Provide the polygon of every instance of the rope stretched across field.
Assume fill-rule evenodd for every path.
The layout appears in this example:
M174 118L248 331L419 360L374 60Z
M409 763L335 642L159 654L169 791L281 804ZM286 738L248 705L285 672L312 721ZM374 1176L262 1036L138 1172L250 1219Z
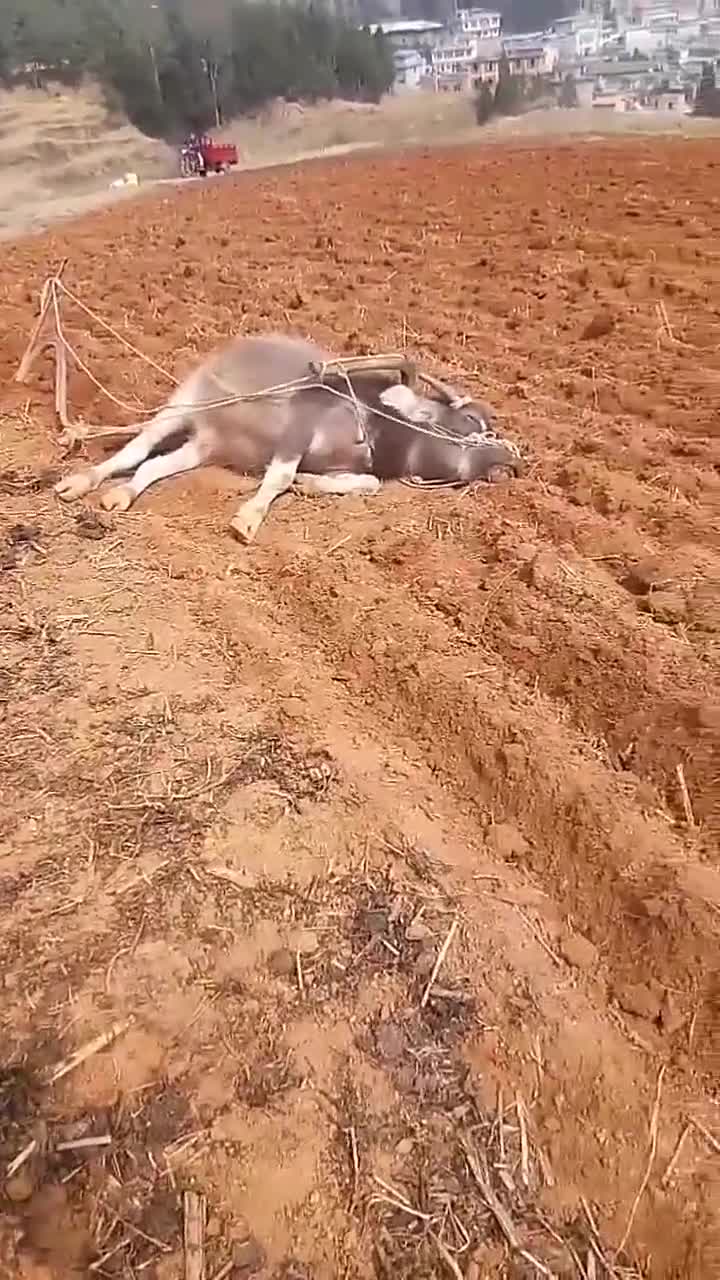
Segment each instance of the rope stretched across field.
M58 273L46 281L43 291L43 307L48 300L52 311L56 340L102 395L126 413L152 419L159 411L182 418L189 413L230 407L236 404L261 400L308 390L322 390L352 405L358 422L362 424L362 410L366 409L381 418L435 439L451 441L461 448L471 448L480 443L479 432L464 436L436 424L422 424L375 407L371 408L358 399L349 374L339 361L334 360L322 366L318 377L309 376L268 387L256 392L242 394L234 393L211 400L146 409L122 401L96 377L65 334L61 320L60 297L64 295L125 348L174 385L180 385L177 378L157 362L140 350L90 308L65 285ZM323 379L325 372L331 370L346 382L348 393L328 385ZM459 409L471 402L470 398L464 397L456 402ZM483 433L490 440L500 440L492 431ZM517 447L503 442L515 452ZM389 360L401 357L381 357Z

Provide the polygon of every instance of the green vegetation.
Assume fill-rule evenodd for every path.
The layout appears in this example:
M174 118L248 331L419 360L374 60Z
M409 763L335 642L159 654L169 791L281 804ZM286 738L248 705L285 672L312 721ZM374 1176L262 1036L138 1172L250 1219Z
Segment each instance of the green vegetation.
M558 98L558 105L563 108L570 109L578 107L578 98L576 82L572 73L568 72L563 79Z
M493 117L518 115L528 110L542 98L548 91L546 78L541 76L528 77L512 74L507 57L503 56L500 61L498 79L494 88L486 81L479 84L475 98L475 114L478 125L488 123Z
M701 77L696 96L694 110L695 115L714 117L720 117L720 91L717 87L715 70L712 63L708 62L703 65Z
M393 80L392 56L387 41L311 5L303 7L262 0L208 0L191 5L185 0L3 0L0 9L0 79L5 83L30 83L39 87L52 78L75 84L84 74L98 78L111 104L122 108L133 123L150 135L172 138L190 128L203 130L233 116L252 111L275 96L312 101L333 96L376 102Z

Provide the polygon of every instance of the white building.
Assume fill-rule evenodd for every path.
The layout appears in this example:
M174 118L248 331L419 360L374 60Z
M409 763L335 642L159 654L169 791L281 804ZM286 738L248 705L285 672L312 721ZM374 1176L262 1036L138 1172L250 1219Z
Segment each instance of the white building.
M557 51L542 40L532 37L509 37L504 40L485 39L473 41L469 39L463 41L456 37L454 44L447 43L433 53L432 70L436 89L473 89L483 82L495 85L498 80L503 59L507 59L509 74L528 78L552 75L556 70L558 59Z
M488 51L489 45L499 46L502 17L499 11L457 7L455 18L446 34L438 39L432 55L432 69L435 76L445 79L454 77L471 82L478 62L485 55L492 58L492 53Z
M477 36L459 33L448 35L432 52L432 71L435 76L443 78L457 76L464 76L472 72L474 64L478 60L480 42Z
M395 72L393 88L396 93L402 93L417 90L428 72L428 68L425 59L417 49L398 48L393 51L393 61Z
M597 54L603 43L604 36L602 19L591 17L581 13L555 21L545 35L546 42L554 46L558 53L559 63L569 64L579 59Z
M620 91L610 90L611 91L601 90L593 94L592 103L592 109L600 111L625 112L628 108L628 97Z
M453 25L457 31L469 35L475 35L481 38L499 39L502 27L502 16L500 12L470 7L466 8L457 6L456 15Z
M397 48L410 48L415 49L425 45L432 48L445 34L445 26L441 23L422 19L412 20L408 19L392 20L388 19L378 23L369 24L369 30L374 34L381 29L391 45Z
M681 115L689 114L693 108L687 103L684 86L671 86L651 92L646 99L646 105L650 110L657 111L674 112Z
M672 42L672 28L644 25L628 27L624 34L624 46L626 54L630 55L637 54L648 57L654 53L669 47Z
M498 81L500 66L504 53L502 44L499 40L486 43L482 45L475 66L475 84L486 82L494 85Z
M558 65L559 55L557 48L540 33L524 33L503 38L504 51L508 61L511 74L526 76L550 75L554 73Z

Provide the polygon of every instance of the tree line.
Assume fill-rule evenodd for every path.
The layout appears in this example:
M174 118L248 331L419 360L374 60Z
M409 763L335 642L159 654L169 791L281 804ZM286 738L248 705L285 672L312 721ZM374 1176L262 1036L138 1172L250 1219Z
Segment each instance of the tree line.
M392 52L382 32L373 35L311 3L305 7L268 0L207 0L194 4L181 0L2 0L0 7L0 80L7 85L23 82L41 86L52 78L73 84L89 74L99 81L111 105L122 108L132 122L146 133L172 139L188 129L204 130L239 114L251 112L275 97L309 101L338 96L352 100L377 101L393 82Z

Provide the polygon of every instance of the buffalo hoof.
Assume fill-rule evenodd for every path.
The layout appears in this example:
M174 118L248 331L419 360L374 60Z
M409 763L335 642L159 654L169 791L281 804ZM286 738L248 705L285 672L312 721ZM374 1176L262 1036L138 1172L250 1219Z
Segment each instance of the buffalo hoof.
M60 480L54 487L54 492L62 501L67 502L77 501L91 492L95 488L94 478L91 471L83 471L74 473Z
M119 485L110 489L101 496L101 504L106 511L126 512L132 504L135 496L130 486L124 485Z
M262 513L251 510L241 509L230 523L231 530L235 537L244 544L248 545L253 542L263 519Z

